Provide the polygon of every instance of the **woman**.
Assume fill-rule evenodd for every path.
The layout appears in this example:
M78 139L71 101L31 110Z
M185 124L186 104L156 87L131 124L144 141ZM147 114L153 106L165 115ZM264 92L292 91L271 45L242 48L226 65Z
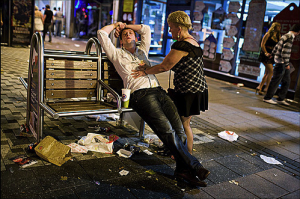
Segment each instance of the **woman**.
M174 83L176 95L174 101L179 113L187 138L188 151L192 155L193 147L193 134L190 125L192 115L200 115L200 111L208 110L208 92L203 70L203 61L202 50L198 43L188 32L192 27L190 18L184 11L177 11L169 14L167 21L169 25L171 34L173 39L177 40L172 46L169 54L165 58L162 63L154 66L145 68L139 71L133 69L133 74L134 78L140 77L149 74L155 74L167 71L171 69L175 72L174 79Z
M34 32L39 32L43 31L43 25L44 21L43 20L43 16L41 12L39 10L37 6L35 6L34 22Z
M256 93L260 94L258 95L263 95L262 89L265 83L266 83L266 85L264 91L266 92L269 86L271 79L273 75L273 65L274 61L271 53L274 47L278 42L281 36L280 33L281 27L280 23L276 22L274 22L271 26L267 33L264 36L261 43L261 50L259 58L259 62L260 61L264 64L265 68L265 73L259 85L256 89Z

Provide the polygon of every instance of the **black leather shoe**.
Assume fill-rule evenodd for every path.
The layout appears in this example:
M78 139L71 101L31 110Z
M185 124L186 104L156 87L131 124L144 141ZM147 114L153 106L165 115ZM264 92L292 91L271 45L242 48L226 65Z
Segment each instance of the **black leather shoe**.
M209 171L203 167L199 167L201 168L197 169L196 173L196 177L197 175L199 179L203 181L204 180L207 178L210 173L210 171Z
M175 170L174 175L177 181L178 180L185 181L187 183L194 186L206 187L208 185L205 182L201 181L195 176L194 176L189 172L176 172Z

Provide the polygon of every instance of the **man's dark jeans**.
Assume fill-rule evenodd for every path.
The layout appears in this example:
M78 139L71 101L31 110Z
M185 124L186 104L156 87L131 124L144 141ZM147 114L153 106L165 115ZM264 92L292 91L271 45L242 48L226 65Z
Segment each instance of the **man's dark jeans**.
M289 88L290 84L290 69L286 69L282 64L276 64L273 71L273 76L271 80L266 94L264 98L265 100L269 100L272 99L272 98L276 92L280 83L281 83L281 88L278 93L278 101L283 101L285 98Z
M43 37L43 41L45 41L45 37L48 31L49 31L49 41L53 40L52 39L51 34L51 23L46 23L44 24Z
M186 141L186 136L178 113L176 107L171 99L161 87L156 88L140 89L131 94L130 101L130 105L150 127L162 141L164 144L171 152L174 156L176 161L176 170L179 172L189 169L195 170L202 166L198 160L188 152Z

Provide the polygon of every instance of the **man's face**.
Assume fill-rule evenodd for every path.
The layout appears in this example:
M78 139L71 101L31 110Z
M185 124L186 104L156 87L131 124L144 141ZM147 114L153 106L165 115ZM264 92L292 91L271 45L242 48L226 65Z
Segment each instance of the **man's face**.
M123 44L128 44L134 42L132 41L136 41L136 39L135 32L131 29L126 29L122 31L122 40L121 40Z

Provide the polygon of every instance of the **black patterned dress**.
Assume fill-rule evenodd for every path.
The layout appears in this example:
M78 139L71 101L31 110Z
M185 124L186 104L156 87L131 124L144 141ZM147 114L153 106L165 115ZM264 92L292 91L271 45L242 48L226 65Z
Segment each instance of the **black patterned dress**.
M201 47L195 46L188 42L184 41L177 41L172 45L171 49L173 49L188 52L189 54L181 59L172 69L175 72L174 77L174 83L176 95L174 101L178 110L180 116L188 117L192 115L199 115L201 110L202 111L208 110L208 89L204 74L203 67L203 53Z

